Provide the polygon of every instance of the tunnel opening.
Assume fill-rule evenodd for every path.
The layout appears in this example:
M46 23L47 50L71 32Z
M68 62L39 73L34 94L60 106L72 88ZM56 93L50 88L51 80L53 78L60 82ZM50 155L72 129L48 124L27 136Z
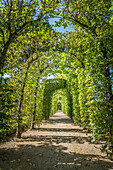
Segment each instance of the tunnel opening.
M61 102L58 102L57 106L57 110L60 111L62 111L62 107Z
M68 88L68 84L67 80L59 78L55 78L57 79L52 79L46 80L45 85L44 93L43 104L43 115L45 119L45 120L49 118L51 116L57 112L57 110L60 110L71 118L72 118L72 111L71 113L72 106L71 102L72 102L70 99L70 94L71 96L70 90Z

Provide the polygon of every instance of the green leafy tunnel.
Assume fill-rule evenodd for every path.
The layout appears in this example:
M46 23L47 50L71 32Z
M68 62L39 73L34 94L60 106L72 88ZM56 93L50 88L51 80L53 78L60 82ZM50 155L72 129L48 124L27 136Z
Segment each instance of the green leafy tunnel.
M101 148L101 150L106 152L109 156L113 155L113 31L113 18L112 14L113 10L113 5L112 0L106 1L108 0L71 0L73 1L65 0L60 1L46 0L39 1L33 0L29 1L5 0L0 2L1 7L0 10L0 139L3 140L7 135L16 131L17 137L21 137L22 131L29 128L33 129L40 124L43 119L47 119L59 109L60 109L83 128L86 132L90 131L92 134L92 141L100 141L105 143ZM53 75L54 79L48 79L48 77Z
M57 111L58 107L58 102L59 98L63 97L62 98L62 100L60 101L62 105L62 111L72 118L72 114L71 110L72 106L72 100L70 100L71 93L70 92L68 88L68 84L67 80L63 79L50 79L46 81L45 86L44 92L43 107L43 112L45 119L48 119L50 115L55 113Z

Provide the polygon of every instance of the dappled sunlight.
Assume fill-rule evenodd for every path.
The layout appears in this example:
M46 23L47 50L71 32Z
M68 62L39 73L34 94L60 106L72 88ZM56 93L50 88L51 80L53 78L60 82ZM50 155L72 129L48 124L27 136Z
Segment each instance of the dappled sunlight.
M54 145L50 143L48 144L39 144L38 146L34 145L34 143L32 140L32 144L24 143L24 141L21 145L19 142L18 147L19 148L10 148L8 149L4 148L0 149L1 156L0 154L1 160L0 159L1 168L3 168L5 170L4 165L8 164L8 167L13 169L17 169L17 167L23 170L26 169L32 170L34 168L40 170L44 169L45 170L49 169L52 170L56 168L57 166L57 168L62 170L67 169L75 170L75 168L79 168L80 170L84 169L87 170L88 169L92 170L95 166L95 169L99 170L100 169L109 170L113 167L113 163L112 162L108 162L105 160L105 156L100 156L96 154L85 154L73 152L66 147L62 145Z
M39 128L36 128L23 133L21 139L14 138L13 141L7 142L1 145L0 152L0 159L1 169L5 170L4 164L10 168L23 170L26 169L30 170L34 169L41 170L49 170L47 169L53 170L57 168L59 170L73 170L77 169L84 170L92 170L95 166L95 170L111 170L113 167L113 162L108 159L105 154L101 154L99 150L100 144L96 144L91 142L91 134L86 135L82 130L82 128L78 126L73 124L70 118L60 111L51 117L48 121L44 121Z
M1 152L0 157L0 170L26 170L35 169L39 170L54 169L70 170L74 169L91 170L112 170L112 164L110 160L113 160L113 58L113 35L112 31L113 25L113 4L112 0L61 0L1 0L0 3L0 143L0 148Z

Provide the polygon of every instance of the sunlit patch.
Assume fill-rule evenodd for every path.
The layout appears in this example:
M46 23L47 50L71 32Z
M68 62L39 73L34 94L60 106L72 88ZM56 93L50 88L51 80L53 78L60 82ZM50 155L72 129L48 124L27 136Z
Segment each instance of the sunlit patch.
M58 162L59 165L74 165L74 163L72 162L69 163L65 162L67 163Z

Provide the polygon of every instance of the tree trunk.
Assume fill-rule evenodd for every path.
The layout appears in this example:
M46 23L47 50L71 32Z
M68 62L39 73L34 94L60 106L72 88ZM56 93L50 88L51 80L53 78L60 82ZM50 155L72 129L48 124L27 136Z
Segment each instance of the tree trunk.
M69 95L70 107L70 118L73 119L73 101L71 93L71 83L69 79L69 89L67 88L68 93Z
M35 122L36 112L34 110L33 115L33 116L31 124L31 129L32 129L36 128L33 126L35 126Z
M31 129L34 129L35 124L36 110L36 103L37 91L39 78L38 77L36 84L36 86L34 94L34 105L33 116L31 124Z
M108 108L109 110L109 124L110 122L109 131L109 140L111 147L111 151L113 155L113 139L112 141L113 135L113 122L112 124L113 116L113 105L112 107L111 103L113 99L112 84L111 78L110 75L110 68L107 55L107 51L106 47L104 47L103 41L101 44L101 50L103 54L103 58L104 58L106 62L105 65L105 76L107 81L106 85L107 91L106 97L107 101L109 104Z
M112 86L110 74L110 68L108 60L107 51L106 47L105 47L103 42L101 42L100 46L101 44L100 48L101 46L101 51L103 55L103 57L105 61L105 76L107 80L107 85L106 86L108 87L106 87L108 91L108 101L110 102L113 98L112 90Z
M36 111L36 97L37 93L37 89L36 87L35 92L34 103L34 107L32 120L31 125L31 129L34 129L35 123Z
M1 73L0 86L1 86L2 82L3 70L2 72L4 65L4 61L5 57L3 57L7 54L2 55L4 54L1 54L0 59L0 75Z
M16 136L17 138L21 138L21 119L19 114L18 116L17 129Z
M2 70L4 66L4 61L5 63L7 51L12 41L14 36L13 35L12 33L9 37L9 38L5 44L4 45L3 51L1 52L0 61L0 75L2 72Z
M70 116L72 120L73 118L73 103L71 93L70 95Z
M21 138L21 120L22 122L21 117L21 109L24 97L24 91L26 82L27 74L28 76L28 71L30 64L28 64L25 75L24 81L22 86L20 98L17 109L17 116L18 114L17 121L17 133L16 134L17 138Z

